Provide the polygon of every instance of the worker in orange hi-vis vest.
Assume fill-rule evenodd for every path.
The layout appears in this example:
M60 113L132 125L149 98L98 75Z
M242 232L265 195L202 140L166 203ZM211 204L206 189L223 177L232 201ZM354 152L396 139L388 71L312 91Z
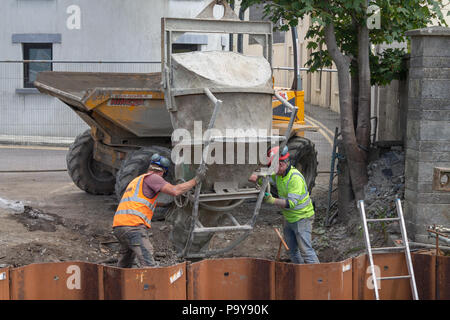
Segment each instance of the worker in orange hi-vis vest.
M147 173L141 175L132 180L127 187L117 208L113 221L113 232L120 244L120 255L117 266L124 268L130 268L136 258L138 267L155 267L156 263L153 257L153 247L149 239L147 231L151 226L151 221L154 211L157 206L157 201L158 195L162 192L174 196L178 196L190 190L204 178L206 172L197 171L196 177L186 182L176 185L172 185L164 179L168 172L170 164L170 160L158 154L154 154L151 159L149 168Z

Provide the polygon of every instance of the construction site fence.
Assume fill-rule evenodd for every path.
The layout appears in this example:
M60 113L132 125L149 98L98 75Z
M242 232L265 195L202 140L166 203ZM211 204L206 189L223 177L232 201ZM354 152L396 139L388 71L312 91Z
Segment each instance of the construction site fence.
M7 300L195 300L368 300L375 299L367 254L339 262L303 265L252 258L209 259L193 263L186 262L166 267L138 269L126 269L85 262L68 262L33 264L16 268L11 267L0 269L0 299ZM412 257L419 298L427 300L450 299L450 257L414 253ZM375 255L374 262L381 277L387 277L408 274L404 253L387 253ZM412 298L409 279L397 279L380 282L380 298L386 300L408 300Z

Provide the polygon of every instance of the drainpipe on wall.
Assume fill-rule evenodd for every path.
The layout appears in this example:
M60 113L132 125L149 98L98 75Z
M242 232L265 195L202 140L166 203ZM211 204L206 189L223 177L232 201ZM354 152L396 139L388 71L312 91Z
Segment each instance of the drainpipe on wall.
M295 27L291 27L292 40L293 46L294 71L295 73L293 83L291 89L297 91L301 91L302 89L302 82L300 74L300 71L298 63L300 59L298 49L298 37L297 28Z

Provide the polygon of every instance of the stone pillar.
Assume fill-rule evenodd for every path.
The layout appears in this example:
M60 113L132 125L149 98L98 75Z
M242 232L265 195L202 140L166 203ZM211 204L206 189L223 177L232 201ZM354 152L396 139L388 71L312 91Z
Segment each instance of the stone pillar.
M409 86L407 120L405 177L406 182L405 191L405 203L404 212L409 238L417 242L428 243L434 243L433 238L429 238L426 230L429 225L435 224L450 227L450 192L433 190L433 168L438 167L450 168L450 28L440 27L432 27L422 29L412 30L406 33L411 39L411 54L409 76Z

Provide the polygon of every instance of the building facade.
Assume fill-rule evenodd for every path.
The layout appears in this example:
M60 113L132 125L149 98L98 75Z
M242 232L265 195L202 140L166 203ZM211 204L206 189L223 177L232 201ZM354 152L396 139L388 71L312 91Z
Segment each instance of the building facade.
M44 70L63 71L107 72L160 72L161 48L161 17L182 17L193 18L211 1L207 0L69 0L2 0L0 15L0 83L0 141L9 139L39 141L40 137L54 137L71 139L89 127L72 111L58 99L39 93L33 86L37 73ZM228 50L228 36L208 36L204 34L185 34L175 41L174 50L179 52L197 50ZM18 63L23 60L52 60L54 63ZM86 61L101 61L107 63L86 63Z
M404 115L406 111L408 91L407 81L399 81L395 80L386 86L373 86L371 90L371 114L373 125L377 125L376 135L378 140L404 140L406 124ZM320 72L310 73L306 71L301 71L302 87L305 92L304 99L306 103L327 108L339 113L339 93L337 73L334 64L331 68ZM287 31L283 40L273 44L273 58L275 85L282 87L290 87L294 77L293 70L288 71L283 68L293 68L293 50L291 33ZM298 38L299 62L300 67L306 68L305 64L310 58L312 50L306 48L308 42L305 38L307 31L311 24L311 20L307 15L303 20L299 20L297 28ZM245 15L246 19L251 19L256 16L262 18L263 14L261 7L254 6L249 9L250 13ZM243 41L246 52L259 53L259 49L247 41ZM448 25L450 25L450 18L448 14L450 7L450 1L445 0L447 4L442 12ZM379 53L387 46L379 46L373 49ZM388 47L402 47L406 48L406 44L395 44ZM258 11L258 14L251 14L252 10ZM437 21L433 21L432 25L437 25ZM372 132L375 134L375 127Z

